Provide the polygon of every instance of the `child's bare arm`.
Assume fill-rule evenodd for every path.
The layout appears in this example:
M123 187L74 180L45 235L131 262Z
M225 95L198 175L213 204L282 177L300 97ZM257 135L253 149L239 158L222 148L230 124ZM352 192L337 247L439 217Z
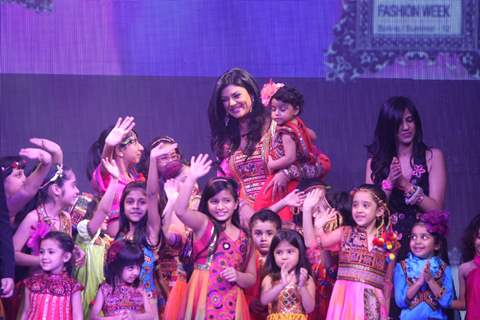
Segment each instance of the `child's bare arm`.
M275 171L283 169L286 169L296 161L296 144L294 139L288 134L282 134L282 142L284 149L285 155L277 160L269 159L268 163L268 167L270 171Z

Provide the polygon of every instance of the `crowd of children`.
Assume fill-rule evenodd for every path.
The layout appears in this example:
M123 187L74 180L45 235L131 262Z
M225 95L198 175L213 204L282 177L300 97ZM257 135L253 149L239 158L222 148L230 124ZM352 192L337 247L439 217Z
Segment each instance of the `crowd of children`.
M218 162L201 153L185 162L175 140L169 137L157 137L145 150L134 130L134 117L119 118L115 125L103 131L90 149L87 173L96 194L79 193L75 173L64 164L61 147L45 138L30 139L35 148L21 148L19 155L0 157L0 239L1 319L284 319L288 320L305 319L450 319L454 310L466 310L467 320L480 319L480 217L476 216L465 230L462 263L459 269L459 293L455 293L453 276L447 253L448 213L444 211L445 175L443 156L439 150L426 147L422 140L421 124L417 109L407 97L393 97L382 106L373 143L369 147L366 182L348 192L337 192L323 182L330 169L330 160L314 144L317 135L298 117L303 109L303 95L291 86L270 81L260 91L254 79L243 69L232 69L218 79L209 105L212 145ZM197 180L210 174L214 166L219 173L200 190ZM24 171L26 160L36 162L30 174Z

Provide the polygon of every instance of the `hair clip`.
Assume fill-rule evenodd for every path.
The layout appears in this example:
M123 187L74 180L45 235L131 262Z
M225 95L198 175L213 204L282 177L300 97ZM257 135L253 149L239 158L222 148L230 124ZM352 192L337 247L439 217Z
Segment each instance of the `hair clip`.
M63 177L63 169L62 165L58 164L56 166L56 171L54 175L45 183L41 186L40 185L40 189L42 189L49 185L50 184L55 182Z

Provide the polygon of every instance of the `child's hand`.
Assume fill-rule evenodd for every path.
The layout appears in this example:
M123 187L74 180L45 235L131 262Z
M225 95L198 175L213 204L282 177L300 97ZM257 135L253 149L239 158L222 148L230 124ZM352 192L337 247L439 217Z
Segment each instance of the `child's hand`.
M192 157L191 160L189 175L192 178L197 179L206 175L210 171L211 167L212 161L208 159L208 154L200 154L196 157Z
M109 173L111 177L115 179L119 179L120 173L119 169L114 159L102 158L102 160L101 160L103 168Z
M226 280L230 282L236 282L238 279L238 275L237 270L232 267L227 267L220 273L222 277Z
M159 157L160 156L168 155L178 147L178 144L176 143L172 144L166 143L159 143L158 145L153 148L150 152L150 159L155 159Z
M126 310L121 313L120 318L122 320L133 320L135 319L134 314L130 311L129 311Z
M268 310L267 306L262 305L259 299L256 298L252 300L249 306L250 309L253 313L261 315L266 315L268 311Z
M425 282L427 282L428 283L433 277L430 271L430 261L427 261L426 265L425 263L425 267L423 273Z
M315 188L307 194L303 203L303 210L309 211L313 209L313 208L320 200L324 195L325 193L323 188Z
M289 272L285 263L281 268L281 283L284 287L290 284L295 284L295 273L293 272Z
M20 149L19 154L20 156L25 157L31 160L37 160L42 163L45 164L50 164L52 161L52 156L47 152L41 149L37 148L24 148Z
M315 219L315 223L318 228L323 228L327 222L336 218L337 212L334 208L331 208L322 214L316 216Z
M164 186L164 190L167 196L168 201L172 201L176 200L179 194L179 188L177 180L173 179L169 179L165 182Z
M107 136L104 143L110 146L115 146L122 142L122 141L127 134L133 129L135 125L134 121L134 117L128 116L123 119L119 117L114 127Z
M63 164L63 152L60 146L56 143L48 139L42 138L31 138L30 141L31 143L36 145L49 152L52 156L54 163L57 163L61 165Z
M283 200L285 204L285 206L296 207L300 207L303 203L306 197L304 193L299 191L298 189L295 189L284 197Z
M306 282L308 279L308 272L305 268L301 268L300 271L299 279L298 283L298 287L301 288L305 286Z

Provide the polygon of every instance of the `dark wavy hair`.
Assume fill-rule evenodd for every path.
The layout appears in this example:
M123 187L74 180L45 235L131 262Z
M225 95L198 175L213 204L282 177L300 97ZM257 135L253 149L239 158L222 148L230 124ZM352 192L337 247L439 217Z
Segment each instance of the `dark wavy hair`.
M225 228L225 222L217 221L210 213L208 207L208 201L213 197L226 189L232 196L234 200L238 202L238 185L233 179L220 177L214 177L208 181L203 191L199 204L198 211L206 215L214 225L213 234L209 242L216 238L212 252L216 252L219 240L219 235ZM233 225L249 235L249 231L241 226L239 212L239 205L232 214L231 221ZM210 245L209 243L208 245L193 256L184 256L180 258L185 265L190 265L207 250ZM245 268L247 263L247 259L242 267ZM249 256L251 252L247 252L247 256Z
M144 254L140 246L138 246L135 242L126 240L116 240L111 245L107 253L106 262L104 268L105 279L107 283L111 285L114 289L117 281L120 279L124 268L133 265L141 267L144 261ZM133 283L134 288L139 286L139 277Z
M63 232L57 231L50 231L43 237L40 243L48 239L55 240L63 251L71 254L71 257L64 265L69 275L72 276L74 268L74 259L73 252L75 244L71 236Z
M474 217L466 228L464 234L462 238L462 261L467 262L473 260L475 256L475 246L474 244L476 239L479 235L480 229L480 214Z
M270 104L272 99L275 99L283 102L284 103L290 104L296 109L299 111L298 114L299 115L302 113L304 104L304 98L303 96L296 88L285 85L277 90L275 94L271 97L269 104Z
M388 176L390 165L392 160L397 154L396 138L402 121L405 110L408 110L412 115L416 128L413 140L413 149L410 162L413 168L413 162L414 158L425 158L425 151L429 149L423 141L423 136L422 123L418 111L414 104L409 98L401 96L396 96L388 99L381 107L375 130L373 142L367 146L368 157L371 158L371 168L372 172L371 177L375 184L378 184Z
M123 192L120 200L119 221L119 231L116 237L116 241L122 239L130 230L130 222L127 217L125 213L125 201L129 193L135 190L139 190L143 192L146 197L146 191L145 182L134 181L127 184ZM139 247L145 246L150 247L157 244L150 244L147 239L148 233L147 222L148 224L148 211L143 218L138 222L137 221L134 233L133 240ZM163 244L163 237L161 232L160 235L160 243Z
M0 170L0 174L1 182L4 183L4 181L13 171L13 169L11 165L16 162L20 163L22 167L26 167L24 166L22 157L18 156L3 156L5 157L0 157L0 168L4 168Z
M89 182L92 178L92 174L100 163L102 154L105 144L105 140L108 135L115 126L110 126L101 132L99 136L95 142L90 146L88 152L88 156L86 170L86 175ZM130 134L134 134L138 137L138 133L133 129ZM126 145L119 144L121 147L125 147Z
M252 215L249 222L249 226L250 230L252 229L256 221L266 222L266 221L270 222L274 224L277 230L281 230L282 223L281 219L277 213L269 209L262 209Z
M448 251L448 245L446 237L439 233L435 232L429 232L432 236L434 240L434 244L439 246L439 250L435 250L435 255L439 256L442 260L448 264L450 264L449 260ZM400 259L402 259L406 258L406 252L404 251L410 251L410 248L408 244L408 250L404 250L407 248L401 248L400 252L399 250L399 255ZM411 238L413 228L418 225L427 227L427 223L417 220L410 231L410 236Z
M247 115L249 128L247 136L248 141L245 149L245 153L248 157L253 153L255 146L260 140L262 136L265 122L268 116L259 96L259 89L257 83L250 73L243 69L237 68L233 68L228 71L218 78L209 102L208 112L211 135L211 146L217 157L221 160L227 157L224 146L226 142L232 147L231 151L236 151L239 147L241 138L240 134L239 121L231 117L227 114L221 99L222 92L224 88L230 85L234 85L246 89L252 100L252 111ZM227 125L225 121L227 116L229 120Z
M300 268L305 268L310 276L312 276L311 266L307 258L306 252L306 248L304 240L301 234L295 230L287 229L280 229L275 235L272 239L270 247L269 252L266 259L266 274L269 274L274 281L280 279L281 266L280 268L275 261L274 253L277 247L282 241L286 241L293 246L298 249L299 253L299 257L297 265L295 268L295 273L298 279L300 272Z

